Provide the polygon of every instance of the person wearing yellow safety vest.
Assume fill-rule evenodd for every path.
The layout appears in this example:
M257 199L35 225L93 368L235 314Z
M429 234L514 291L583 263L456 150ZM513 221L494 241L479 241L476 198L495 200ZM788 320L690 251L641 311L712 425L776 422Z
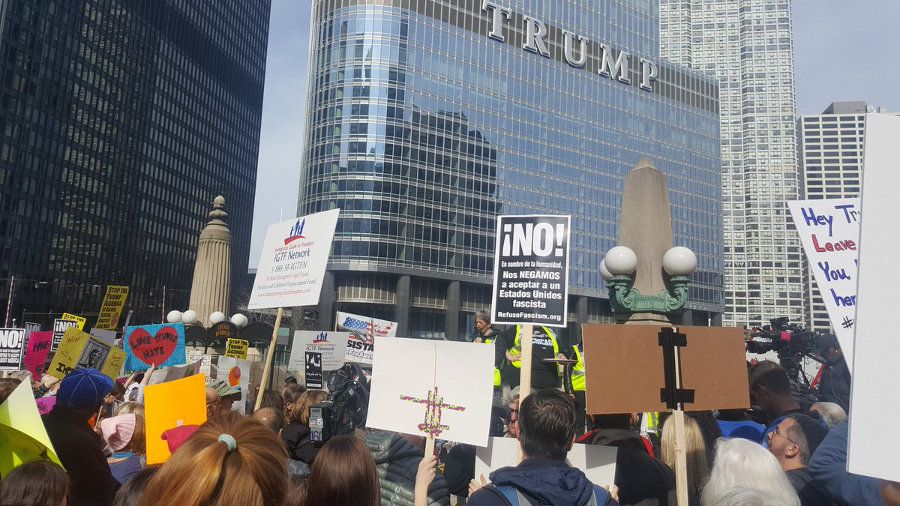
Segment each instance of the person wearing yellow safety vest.
M586 408L585 387L585 367L582 344L573 345L568 358L578 361L572 366L571 379L571 384L575 399L574 400L576 411L576 437L585 433Z
M560 384L558 366L554 363L543 363L544 358L556 358L559 353L559 348L556 334L551 328L543 326L534 326L532 341L532 389L558 388ZM520 325L503 331L497 345L503 346L506 351L505 356L511 365L507 376L511 389L519 385L521 338L524 327Z
M477 315L475 319L475 325L476 331L469 337L476 343L492 344L501 335L493 328L490 322L490 313L482 312ZM496 388L501 387L501 370L505 359L504 355L505 349L497 346L495 350L495 363L493 385Z

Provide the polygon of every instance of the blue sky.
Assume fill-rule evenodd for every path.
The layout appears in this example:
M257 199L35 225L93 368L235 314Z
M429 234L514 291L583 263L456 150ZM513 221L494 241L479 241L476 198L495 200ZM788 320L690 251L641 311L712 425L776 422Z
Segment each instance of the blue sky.
M900 45L900 0L794 0L793 9L797 110L799 115L820 113L833 101L862 101L900 112L900 69L892 52ZM267 225L295 216L303 138L308 64L310 0L272 0L256 196L250 258L250 266L257 266L262 242Z

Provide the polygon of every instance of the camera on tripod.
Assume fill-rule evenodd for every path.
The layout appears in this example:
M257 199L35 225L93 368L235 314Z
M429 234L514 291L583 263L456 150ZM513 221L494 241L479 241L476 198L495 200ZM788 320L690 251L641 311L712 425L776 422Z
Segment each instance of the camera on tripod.
M772 351L776 352L780 357L789 356L800 356L812 353L816 347L816 333L795 324L790 323L788 317L778 317L770 320L770 325L758 328L754 328L746 342L746 348L749 353L762 354Z
M358 364L349 363L333 373L328 383L330 393L327 401L310 406L309 426L311 431L310 438L314 445L321 446L334 436L350 434L357 428L364 427L367 416L369 397L369 391L368 382L364 371Z

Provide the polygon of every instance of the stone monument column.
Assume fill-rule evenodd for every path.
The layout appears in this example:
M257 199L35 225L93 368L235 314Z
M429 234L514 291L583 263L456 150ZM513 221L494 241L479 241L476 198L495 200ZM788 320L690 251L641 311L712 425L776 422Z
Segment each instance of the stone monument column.
M227 315L230 314L231 264L231 233L226 223L225 200L221 195L214 198L213 209L209 214L209 221L201 233L199 241L191 290L189 309L196 311L200 322L205 327L210 326L209 315L214 312L220 311Z

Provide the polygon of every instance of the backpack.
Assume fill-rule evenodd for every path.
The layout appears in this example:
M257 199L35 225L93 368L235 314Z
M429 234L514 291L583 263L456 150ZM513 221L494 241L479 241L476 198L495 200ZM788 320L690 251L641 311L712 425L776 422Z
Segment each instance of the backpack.
M504 503L510 506L539 506L540 502L512 486L501 486L489 485L485 488L500 496ZM593 494L590 500L583 506L606 506L610 504L611 496L607 490L597 485L593 485Z

